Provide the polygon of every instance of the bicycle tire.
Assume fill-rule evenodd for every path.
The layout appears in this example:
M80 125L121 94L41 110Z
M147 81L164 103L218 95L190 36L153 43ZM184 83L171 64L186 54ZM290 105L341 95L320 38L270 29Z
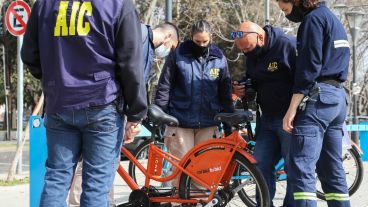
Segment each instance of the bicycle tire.
M248 173L254 179L253 182L259 187L257 187L260 192L260 207L269 207L270 205L269 191L268 190L267 185L261 173L255 165L251 163L241 154L237 152L236 152L232 160L233 161L237 162L237 168L234 175L239 175L240 171ZM179 193L180 198L187 199L191 197L190 195L191 181L191 177L190 177L184 173L182 173L180 178ZM239 183L233 183L232 185L235 187L239 186ZM238 191L238 195L240 196L239 192L241 192L242 191ZM184 166L188 166L187 162ZM246 202L245 205L249 206ZM249 185L245 185L244 187L248 186ZM235 204L233 204L237 206L239 205ZM240 170L240 169L244 169L245 170ZM228 205L226 206L230 206L232 205ZM242 167L244 168L239 168ZM221 206L223 205L218 205Z
M147 166L143 165L148 161L147 159L148 157L149 147L152 142L149 138L148 140L146 140L137 147L133 154L136 159L145 167ZM142 184L138 179L138 173L142 173L143 174L136 166L132 161L129 161L129 165L128 172L129 174L140 187L144 186L144 179ZM155 145L160 147L161 149L164 147L164 143L160 141L156 141L156 143Z
M361 184L363 179L364 171L363 162L359 153L355 146L352 146L352 148L347 150L349 152L355 163L356 168L356 173L355 178L353 182L349 187L348 185L349 194L350 196L354 194L359 188ZM317 190L317 197L322 200L326 200L323 192ZM347 160L346 158L342 160L345 161L343 160Z

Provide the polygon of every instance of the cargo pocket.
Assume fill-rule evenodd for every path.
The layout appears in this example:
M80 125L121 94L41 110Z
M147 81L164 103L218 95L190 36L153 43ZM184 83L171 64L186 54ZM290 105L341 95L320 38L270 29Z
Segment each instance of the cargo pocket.
M294 128L293 135L291 143L290 152L291 150L290 156L293 156L303 158L313 159L315 155L317 147L316 145L318 139L317 134L317 130L315 126L299 126Z
M339 94L332 91L327 90L325 91L321 91L319 95L319 101L317 102L316 109L316 113L318 117L319 118L327 122L329 122L333 121L340 112L338 109L339 109L339 104L342 99L337 95Z

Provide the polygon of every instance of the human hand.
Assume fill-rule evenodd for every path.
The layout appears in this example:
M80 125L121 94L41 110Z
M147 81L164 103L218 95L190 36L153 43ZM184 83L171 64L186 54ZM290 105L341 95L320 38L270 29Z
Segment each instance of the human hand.
M243 98L245 95L245 85L243 84L239 84L239 82L238 81L234 81L233 84L233 91L238 97Z
M293 127L293 123L296 113L296 109L290 108L289 108L283 119L283 128L286 132L291 133L292 133Z
M126 127L125 125L124 142L125 144L130 143L134 140L135 136L139 134L140 132L140 126L142 126L138 123L132 122L127 122Z

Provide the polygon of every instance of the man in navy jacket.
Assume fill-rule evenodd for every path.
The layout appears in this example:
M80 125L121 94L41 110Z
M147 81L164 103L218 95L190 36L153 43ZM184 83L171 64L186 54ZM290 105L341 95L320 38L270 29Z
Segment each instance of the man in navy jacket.
M84 1L59 1L39 0L35 3L28 23L21 54L24 62L35 77L41 79L45 98L45 122L47 138L48 155L44 187L41 199L40 206L66 206L66 198L74 170L79 158L83 156L83 192L81 198L81 206L95 207L108 206L108 193L113 183L123 135L126 141L131 141L139 131L139 123L146 115L147 108L145 84L143 78L141 28L136 10L131 0L124 0L102 1L98 0ZM124 112L118 113L116 101L120 93L119 105L126 105ZM125 137L123 134L124 114L127 118Z
M288 108L292 96L293 76L293 71L295 67L296 49L296 42L295 38L287 35L280 29L269 26L262 28L257 24L250 22L245 22L239 26L238 30L230 34L234 38L237 46L246 56L246 79L251 79L252 83L252 89L257 92L257 101L262 112L260 120L257 124L258 129L256 134L257 142L254 155L257 161L257 165L263 174L269 189L271 199L273 199L276 191L275 174L275 166L282 157L285 161L286 172L288 169L288 158L289 144L291 136L282 129L282 120ZM291 188L287 184L287 192L284 201L283 206L287 207L292 206ZM244 92L251 89L244 86L234 84L234 89L235 93L241 96L248 93Z

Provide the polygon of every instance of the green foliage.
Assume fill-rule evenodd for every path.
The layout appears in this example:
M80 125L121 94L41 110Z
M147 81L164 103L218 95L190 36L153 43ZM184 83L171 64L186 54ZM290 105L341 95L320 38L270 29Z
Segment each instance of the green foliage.
M14 36L5 31L5 35L1 36L1 41L6 47L7 52L5 54L8 59L8 64L6 67L7 70L10 70L11 81L10 89L10 93L12 97L12 103L14 104L16 103L17 81L17 66L16 62L17 54L17 37ZM42 93L41 88L40 81L32 77L32 76L28 71L26 66L24 66L24 102L25 108L29 107L33 108L37 100L33 100L36 98ZM0 104L4 104L5 102L4 80L3 61L2 57L3 53L1 50L0 71ZM5 12L7 7L11 1L4 1L2 16L5 16ZM34 1L25 1L31 5Z
M24 184L29 184L29 177L26 177L22 179L17 179L12 181L0 180L0 186L12 186Z

